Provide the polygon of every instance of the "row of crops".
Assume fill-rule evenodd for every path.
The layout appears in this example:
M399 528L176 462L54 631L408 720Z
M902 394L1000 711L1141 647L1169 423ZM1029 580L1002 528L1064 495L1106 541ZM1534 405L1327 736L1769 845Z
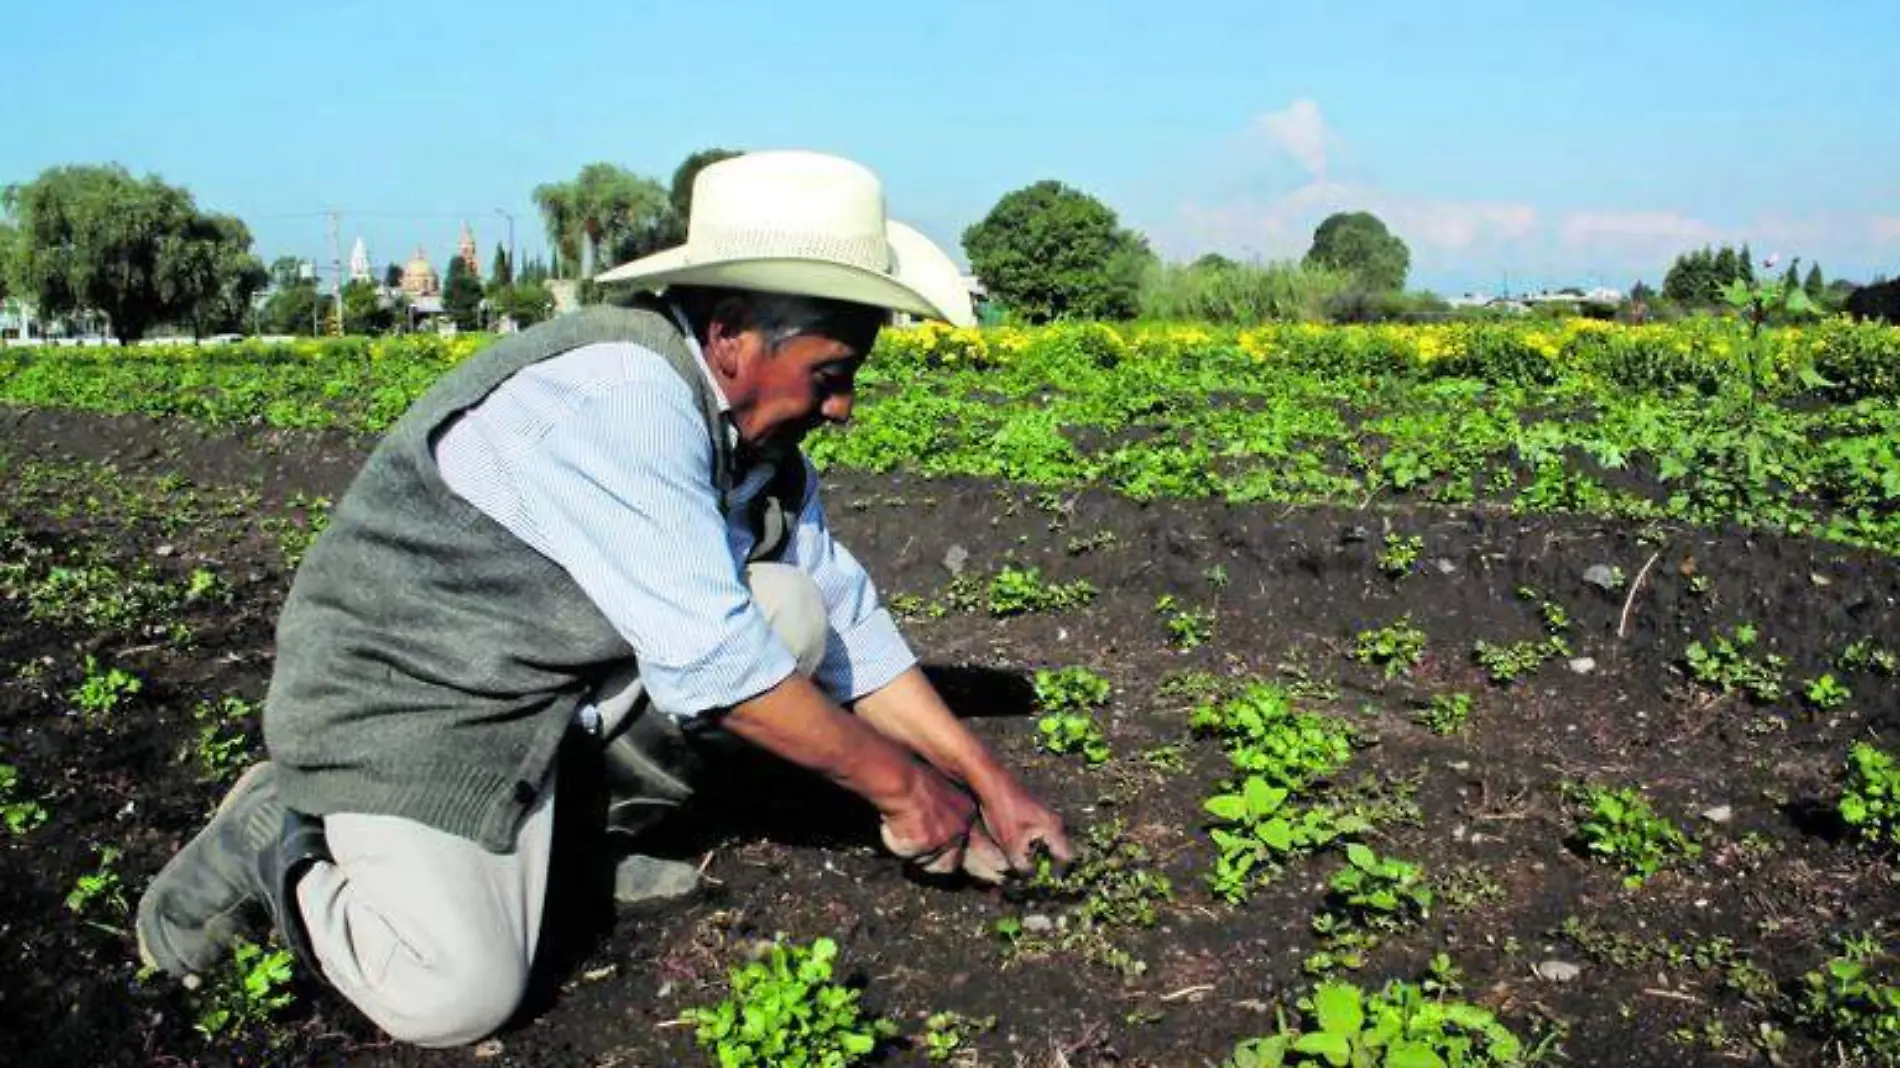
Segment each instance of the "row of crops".
M863 395L854 427L809 443L819 464L1004 478L1041 485L1102 485L1133 497L1216 497L1238 502L1378 504L1401 499L1759 526L1900 552L1900 328L1840 320L1755 334L1730 319L1635 327L1596 322L1345 327L1292 324L1237 330L1188 325L1065 324L1036 329L959 330L933 324L887 332L860 380ZM0 403L187 417L207 424L382 431L438 376L486 339L411 337L129 351L12 349L0 354Z

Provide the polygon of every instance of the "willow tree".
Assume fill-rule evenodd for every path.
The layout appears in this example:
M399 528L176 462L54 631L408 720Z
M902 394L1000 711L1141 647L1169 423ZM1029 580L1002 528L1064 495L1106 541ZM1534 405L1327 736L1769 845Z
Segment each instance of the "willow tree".
M584 167L574 180L537 186L532 195L542 214L550 243L558 256L557 273L569 276L578 263L580 278L592 276L604 255L616 261L638 257L662 246L671 208L668 191L657 182L610 163L592 163Z

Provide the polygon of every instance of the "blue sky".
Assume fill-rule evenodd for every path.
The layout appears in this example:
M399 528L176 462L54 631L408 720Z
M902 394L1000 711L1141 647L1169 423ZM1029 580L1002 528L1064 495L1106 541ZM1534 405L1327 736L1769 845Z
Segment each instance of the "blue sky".
M1819 261L1831 277L1900 273L1900 2L1829 0L1806 9L1749 0L1561 5L1279 2L967 2L929 5L683 0L537 6L483 1L286 5L252 2L95 0L61 4L14 0L0 15L0 182L25 181L53 163L114 161L192 188L202 206L245 217L263 255L328 255L320 211L342 209L345 248L360 233L378 264L406 259L419 244L444 263L466 216L489 257L511 211L524 252L546 246L529 191L603 159L664 180L684 155L702 146L815 148L855 157L882 174L893 214L912 220L961 260L960 234L1009 189L1053 177L1099 196L1173 259L1210 251L1267 259L1301 255L1325 212L1363 208L1378 212L1413 248L1413 283L1449 292L1556 284L1655 282L1679 248L1728 240Z

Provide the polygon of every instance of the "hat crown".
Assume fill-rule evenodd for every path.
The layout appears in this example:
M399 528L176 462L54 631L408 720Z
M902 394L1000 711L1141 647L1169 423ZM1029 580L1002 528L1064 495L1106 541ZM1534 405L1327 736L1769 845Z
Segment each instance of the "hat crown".
M891 252L885 225L885 202L881 184L873 172L849 160L808 151L753 152L707 166L695 178L687 246L693 259L703 262L736 258L824 259L882 273L891 269Z

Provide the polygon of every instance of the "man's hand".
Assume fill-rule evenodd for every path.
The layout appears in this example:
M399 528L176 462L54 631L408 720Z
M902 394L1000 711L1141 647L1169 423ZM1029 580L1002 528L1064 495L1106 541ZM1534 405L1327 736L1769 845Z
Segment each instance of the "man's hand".
M990 789L981 799L982 826L1000 848L1010 868L1022 873L1033 873L1036 865L1035 849L1040 844L1059 863L1066 864L1074 858L1061 818L1013 781L1006 780Z
M893 804L882 807L884 818L881 831L884 844L892 853L933 874L950 874L961 868L982 881L1000 882L1007 866L1000 848L979 824L979 808L967 794L930 767L915 763L913 781L903 797Z

